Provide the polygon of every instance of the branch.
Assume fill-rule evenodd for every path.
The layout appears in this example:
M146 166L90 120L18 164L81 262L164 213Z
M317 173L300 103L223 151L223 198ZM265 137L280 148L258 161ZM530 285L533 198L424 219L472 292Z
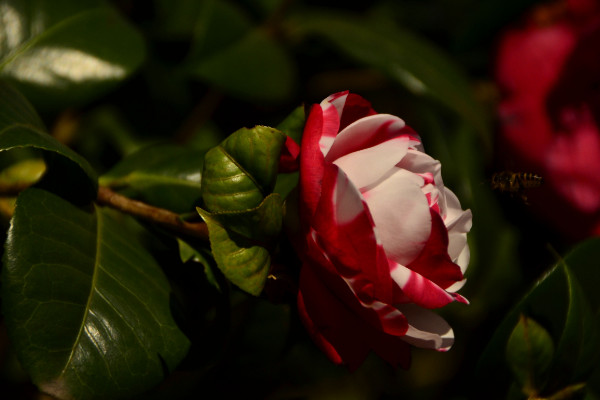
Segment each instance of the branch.
M170 230L187 235L199 238L204 240L208 240L208 228L204 222L197 222L191 223L182 220L179 215L168 210L152 206L142 202L128 198L119 194L104 186L100 186L98 192L97 203L116 209L125 213L160 225Z

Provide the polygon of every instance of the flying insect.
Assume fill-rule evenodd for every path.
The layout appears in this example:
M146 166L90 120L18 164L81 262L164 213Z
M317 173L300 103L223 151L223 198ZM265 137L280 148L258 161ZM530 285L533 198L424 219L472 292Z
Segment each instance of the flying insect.
M494 173L491 178L491 185L492 189L509 194L512 196L517 195L527 204L527 198L525 194L525 190L538 187L543 183L543 179L541 176L534 173L503 171Z

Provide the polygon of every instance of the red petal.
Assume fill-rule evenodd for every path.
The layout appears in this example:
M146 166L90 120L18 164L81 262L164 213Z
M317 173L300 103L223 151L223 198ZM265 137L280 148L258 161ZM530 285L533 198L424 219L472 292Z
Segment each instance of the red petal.
M403 335L408 326L404 318L404 327L401 335L388 335L372 323L376 319L381 326L388 329L384 311L380 314L373 308L365 308L352 293L349 287L340 276L332 275L319 265L305 263L301 271L299 296L298 303L301 318L312 338L331 360L337 363L345 363L352 371L359 367L370 350L374 350L383 358L395 366L399 364L408 367L409 355L409 349L399 336ZM398 323L397 319L391 323Z
M300 152L300 147L291 137L287 136L283 147L280 155L279 166L279 173L288 173L297 171L299 168L299 161L298 157Z
M431 220L432 224L430 236L419 256L406 267L422 276L444 289L461 280L464 278L459 266L452 262L448 253L448 234L447 229L441 217L435 211L431 210Z
M358 369L370 351L368 344L364 342L362 332L364 324L335 296L331 292L315 274L313 268L310 264L306 264L302 267L300 279L300 287L298 299L298 307L301 319L311 337L326 355L336 364L346 364L352 370Z
M366 100L362 97L356 94L349 93L346 99L344 106L339 129L341 132L344 128L357 120L367 116L377 114L372 108L371 103Z
M323 113L320 105L314 105L311 110L304 129L301 145L300 160L300 215L303 222L307 222L307 218L313 216L321 195L321 183L324 172L324 157L319 148L319 142L323 128Z

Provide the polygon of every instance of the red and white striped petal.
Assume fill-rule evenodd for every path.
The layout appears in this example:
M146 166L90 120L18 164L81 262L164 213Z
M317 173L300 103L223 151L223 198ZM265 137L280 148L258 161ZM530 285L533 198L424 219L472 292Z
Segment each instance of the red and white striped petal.
M408 328L408 324L404 315L395 307L374 299L372 295L372 291L373 283L358 279L351 278L345 280L359 302L360 306L356 311L363 319L376 329L392 336L403 336Z
M468 304L468 301L463 297L455 293L450 293L422 275L404 266L397 263L391 273L392 278L398 285L404 295L414 303L424 308L431 309L440 308L452 302L456 301Z
M340 117L340 123L339 132L347 126L356 121L367 116L376 114L369 102L360 96L353 93L349 93L349 91L343 91L329 96L322 104L326 102L333 104L336 108Z
M427 199L421 190L423 178L408 171L396 168L391 175L377 185L363 193L376 226L378 236L389 259L401 264L406 265L412 261L418 256L430 235L431 227L431 218Z
M417 258L407 265L407 267L432 281L442 288L448 287L455 282L463 279L463 275L459 267L453 263L448 253L448 233L440 216L434 210L430 210L431 220L431 233L422 251Z
M373 291L376 298L385 302L391 302L393 283L389 274L389 266L386 254L376 235L374 222L367 206L359 192L342 170L333 164L328 164L326 168L322 183L322 196L310 225L318 232L320 246L338 268L338 273L346 277L353 277L359 275L363 279L374 284Z
M360 190L377 182L395 166L405 155L408 149L409 141L409 137L399 137L387 141L378 145L354 152L348 154L337 159L334 163L343 170L355 186Z
M321 103L323 123L321 133L319 140L319 148L322 154L326 156L334 142L339 131L341 111L336 108L334 104L325 101Z
M469 250L469 246L465 246L463 251L458 258L454 263L460 267L461 271L464 271L469 263L470 254ZM459 291L467 282L466 278L462 280L454 283L446 288L446 292L454 293ZM468 300L465 299L465 302L468 303Z
M431 234L418 257L406 266L398 264L392 266L391 276L403 293L407 297L413 302L425 308L439 308L453 301L467 303L466 299L454 293L448 293L445 289L462 280L463 276L459 266L452 262L447 253L448 241L447 232L439 215L435 211L430 211L431 219Z
M405 304L398 307L401 312L406 316L409 321L409 327L403 339L406 342L417 347L437 350L440 351L446 351L453 345L454 339L454 335L453 331L447 322L437 314L428 310L425 310L413 304Z
M342 131L337 136L334 143L326 155L326 160L332 162L341 157L347 154L364 149L401 136L410 136L405 129L405 122L398 117L386 114L376 114L361 119L349 125Z
M349 92L348 90L340 92L331 95L321 102L321 107L325 107L334 106L337 111L341 119Z

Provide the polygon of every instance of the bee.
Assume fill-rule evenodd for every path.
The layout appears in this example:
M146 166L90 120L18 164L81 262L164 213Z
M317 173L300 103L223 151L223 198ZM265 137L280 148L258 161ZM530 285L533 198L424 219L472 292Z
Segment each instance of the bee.
M505 171L493 173L491 180L491 185L492 189L507 193L511 195L519 195L527 205L527 198L524 192L527 189L539 187L543 182L543 178L536 174L532 173Z

